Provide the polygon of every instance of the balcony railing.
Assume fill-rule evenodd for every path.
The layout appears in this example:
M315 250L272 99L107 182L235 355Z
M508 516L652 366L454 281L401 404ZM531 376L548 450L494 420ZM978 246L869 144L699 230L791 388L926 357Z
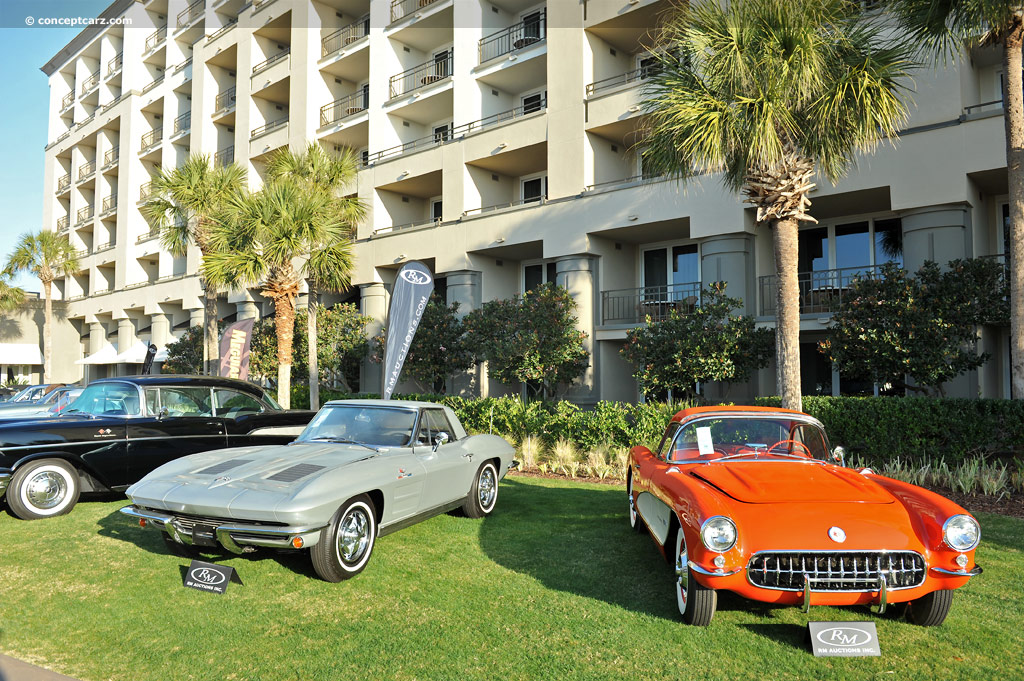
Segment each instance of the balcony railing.
M165 80L165 74L161 74L156 78L148 84L141 90L141 94L144 94L152 90Z
M863 266L805 272L798 273L799 303L800 313L832 313L850 293L850 287L855 278L873 278L880 273L880 266ZM760 308L762 316L776 315L777 310L777 299L779 287L777 274L759 277Z
M442 132L440 131L428 136L420 138L377 152L368 155L364 165L375 163L394 157L400 156L407 153L443 144L453 139L449 129Z
M443 221L439 218L430 218L388 227L384 227L374 230L378 232L385 231L396 231L431 226L440 226Z
M71 181L71 174L69 173L64 176L58 179L57 188L57 192L60 193L69 188Z
M236 102L236 87L232 87L219 93L215 98L215 113L226 110L235 106Z
M649 172L646 174L637 175L619 179L609 180L585 186L584 192L590 192L607 189L612 187L655 182L667 179L666 175Z
M541 41L546 38L546 13L542 11L527 18L519 23L480 39L478 43L479 63L485 62Z
M77 260L85 257L89 255L90 251L89 247L73 251L73 254Z
M207 37L207 43L215 41L237 25L238 21L237 17L230 20L219 29Z
M84 164L79 167L77 180L80 182L94 174L96 167L95 161L91 161Z
M163 136L162 128L157 128L142 135L141 142L141 147L140 151L146 151L162 142L162 134Z
M115 99L103 106L101 110L104 113L111 109L119 103L127 98L131 94L130 90L121 94Z
M61 106L61 110L68 108L74 101L75 96L74 89L62 99Z
M277 0L253 0L252 4L254 12L261 10Z
M621 74L620 74L591 83L586 86L586 93L588 97L605 90L646 79L655 73L657 68L657 64L652 64Z
M111 241L109 242L101 243L93 249L93 253L100 253L100 252L112 249L116 246L116 241Z
M153 182L151 181L144 184L140 186L140 196L139 200L140 202L148 200L153 194Z
M96 115L95 111L81 121L77 123L76 128L77 129L83 128L89 123L95 119Z
M145 51L148 52L152 50L166 38L167 32L167 27L165 26L159 28L147 37L145 41Z
M161 232L159 228L155 228L147 232L137 238L136 243L142 243L159 237Z
M641 324L649 321L662 321L668 318L673 311L682 314L691 314L700 302L701 282L688 282L675 284L606 291L602 291L602 324L608 325L623 324Z
M547 200L547 194L501 203L478 208L468 209L463 212L463 216L468 217L478 216L488 213L531 205L543 205Z
M204 10L205 0L197 0L192 3L184 10L177 15L177 27L181 28L189 25L202 14Z
M361 90L323 106L320 110L320 127L325 126L366 110L368 107L368 92L365 90Z
M252 69L252 75L255 75L267 69L286 58L290 53L290 47L286 47L281 51L256 65Z
M213 161L214 167L224 167L234 162L234 147L233 145L217 151L214 155Z
M322 39L322 58L337 51L348 45L357 41L364 37L368 34L368 19L363 19L340 29L330 34Z
M84 95L99 84L101 74L100 69L97 69L84 80L81 91L82 95Z
M454 137L459 137L479 131L489 126L508 121L539 111L546 109L546 97L541 96L538 101L529 103L519 107L492 115L479 120L454 127L452 133Z
M394 22L419 9L433 4L436 0L392 0L391 7L391 22Z
M86 206L80 209L79 209L76 215L76 224L81 224L86 221L92 218L94 213L94 210L92 206Z
M250 139L254 139L262 135L266 134L284 126L287 125L289 118L286 116L282 118L268 123L253 130L251 133Z
M173 73L177 74L178 73L184 70L193 63L193 57L190 56L182 62L178 64L173 67ZM186 81L191 79L191 74L186 74Z
M1001 113L1004 107L1003 99L999 99L964 107L964 111L963 118L969 118L973 116L978 116L982 114L992 114Z
M56 227L58 232L63 232L68 230L70 225L70 221L69 216L63 216L58 219L56 223Z
M446 55L418 65L402 73L392 76L389 80L390 98L395 98L414 91L436 82L449 78L452 74L453 60L453 51L449 50Z
M111 59L108 62L107 76L109 77L121 69L123 65L123 52L120 52Z
M105 152L104 157L104 167L108 167L115 163L119 160L119 146L115 146Z
M191 123L191 113L190 111L178 116L173 123L173 134L176 135L189 131Z
M101 215L104 215L112 211L116 210L117 206L117 194L115 193L103 199L101 210Z

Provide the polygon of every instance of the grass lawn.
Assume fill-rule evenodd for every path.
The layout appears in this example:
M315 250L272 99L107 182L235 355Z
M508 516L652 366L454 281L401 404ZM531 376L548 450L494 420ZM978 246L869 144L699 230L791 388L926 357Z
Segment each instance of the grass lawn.
M69 516L27 523L0 512L0 651L88 681L248 680L479 679L490 681L536 679L1020 679L1024 665L1023 520L981 515L984 540L976 555L986 573L958 591L949 618L941 628L923 628L901 621L897 607L881 618L862 608L769 609L728 595L719 598L719 612L709 629L688 628L677 618L671 571L649 540L628 530L623 487L511 476L502 483L496 514L481 521L443 515L381 539L365 573L350 581L332 585L316 579L306 555L219 558L236 569L245 585L232 584L224 597L181 587L181 569L188 561L168 555L157 532L141 530L117 512L125 500L82 502ZM881 658L814 659L803 641L807 620L875 620L883 654Z

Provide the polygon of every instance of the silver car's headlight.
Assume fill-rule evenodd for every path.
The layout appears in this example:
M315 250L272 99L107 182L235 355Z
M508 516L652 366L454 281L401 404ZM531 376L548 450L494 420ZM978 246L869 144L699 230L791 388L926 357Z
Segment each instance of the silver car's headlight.
M973 549L980 543L980 527L975 519L967 515L959 514L949 518L943 525L943 541L951 548L957 551L965 552Z
M700 533L702 541L706 548L713 551L723 553L729 550L735 546L738 535L736 527L732 520L723 516L715 516L706 520L701 526Z

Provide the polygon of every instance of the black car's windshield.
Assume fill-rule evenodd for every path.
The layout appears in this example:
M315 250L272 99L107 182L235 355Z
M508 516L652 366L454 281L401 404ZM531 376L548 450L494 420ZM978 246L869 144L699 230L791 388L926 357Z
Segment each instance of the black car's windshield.
M767 459L776 457L827 460L827 442L824 433L818 425L804 420L773 415L764 417L758 416L718 416L695 420L682 427L676 437L669 457L670 461Z
M140 402L137 388L133 385L125 383L96 383L85 388L82 393L65 412L69 414L88 414L96 416L132 416L140 414Z
M297 441L332 441L391 447L406 446L410 443L416 418L416 411L409 409L362 405L328 405L317 414Z

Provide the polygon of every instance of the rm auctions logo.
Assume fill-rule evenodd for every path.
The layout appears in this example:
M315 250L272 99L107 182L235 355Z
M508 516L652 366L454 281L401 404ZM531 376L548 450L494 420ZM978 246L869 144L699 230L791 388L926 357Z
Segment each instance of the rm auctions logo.
M870 633L866 631L858 629L842 627L834 627L817 632L816 637L818 641L826 645L841 647L862 647L872 642L872 637Z
M218 585L226 581L226 576L219 572L203 567L192 569L189 573L189 577L197 583L213 586Z
M426 273L410 269L407 269L401 272L401 277L408 282L415 285L424 285L430 283L432 280L430 276Z

